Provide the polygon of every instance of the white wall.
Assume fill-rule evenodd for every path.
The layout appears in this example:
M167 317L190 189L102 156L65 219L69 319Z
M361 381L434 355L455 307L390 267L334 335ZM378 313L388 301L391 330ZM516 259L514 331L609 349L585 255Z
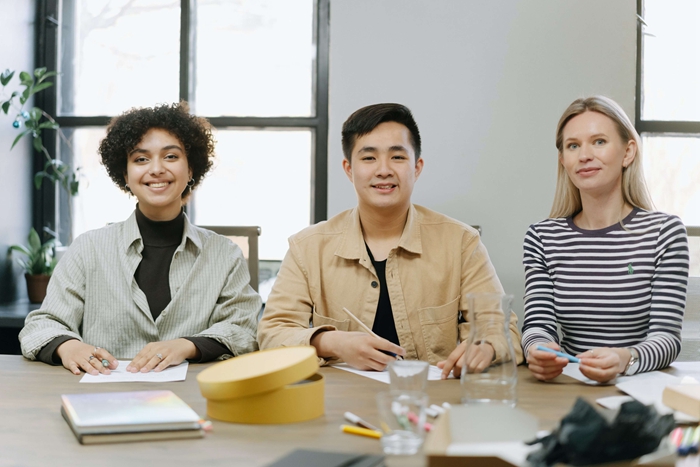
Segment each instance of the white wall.
M547 217L553 198L556 174L555 126L562 112L574 98L601 93L618 101L633 119L634 115L636 42L636 2L632 0L437 0L331 0L329 171L329 217L356 204L354 191L341 169L340 128L351 112L367 104L398 101L412 109L421 131L425 167L414 192L413 201L483 229L483 239L506 291L515 295L515 308L521 319L524 282L522 263L522 241L528 225Z
M19 131L12 127L13 116L0 113L0 197L0 303L14 300L19 296L26 296L26 288L21 270L6 253L9 245L19 243L25 243L31 223L31 203L32 197L31 176L31 151L29 140L25 139L10 152L11 144ZM19 82L18 75L20 70L31 70L33 66L34 40L33 36L34 12L34 1L0 0L0 9L3 18L0 30L0 72L9 69L18 70L9 86L14 86Z

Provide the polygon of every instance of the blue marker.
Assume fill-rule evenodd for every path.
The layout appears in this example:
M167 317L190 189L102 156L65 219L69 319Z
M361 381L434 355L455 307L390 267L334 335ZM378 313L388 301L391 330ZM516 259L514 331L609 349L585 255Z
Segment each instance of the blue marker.
M537 345L536 349L542 351L549 352L561 357L568 359L570 362L575 363L580 363L580 359L568 354L540 345Z

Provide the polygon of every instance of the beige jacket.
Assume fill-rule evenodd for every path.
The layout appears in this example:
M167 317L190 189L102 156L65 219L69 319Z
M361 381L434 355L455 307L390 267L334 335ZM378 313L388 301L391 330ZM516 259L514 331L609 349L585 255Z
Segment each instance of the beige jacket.
M386 266L386 280L400 345L406 350L406 358L424 360L434 364L447 358L460 341L466 340L469 333L466 294L472 292L504 292L478 234L473 228L423 207L412 205L398 246L389 253ZM365 247L358 212L357 208L341 213L329 220L306 228L289 239L289 249L285 257L258 327L258 339L261 349L285 346L309 345L312 336L320 330L361 331L360 327L345 315L341 308L346 307L368 326L372 328L380 294L375 271ZM516 315L512 313L509 328L518 363L523 360ZM505 340L502 333L483 337L495 347L497 359L505 355Z

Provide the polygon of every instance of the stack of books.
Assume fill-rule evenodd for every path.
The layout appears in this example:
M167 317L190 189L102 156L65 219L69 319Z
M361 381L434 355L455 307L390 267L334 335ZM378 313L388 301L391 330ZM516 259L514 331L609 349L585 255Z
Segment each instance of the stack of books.
M81 444L111 443L168 439L201 438L203 434L200 417L183 401L171 391L165 390L76 394L62 395L61 413Z

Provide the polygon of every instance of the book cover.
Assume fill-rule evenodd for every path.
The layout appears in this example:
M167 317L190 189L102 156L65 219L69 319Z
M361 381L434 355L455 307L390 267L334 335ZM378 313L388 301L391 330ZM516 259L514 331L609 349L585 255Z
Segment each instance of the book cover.
M76 434L85 435L112 433L128 433L182 430L200 430L200 417L183 401L171 391L166 390L75 394L62 395L62 409L67 420Z
M662 401L666 406L697 418L700 418L700 384L681 384L679 385L672 385L668 386L663 390Z

